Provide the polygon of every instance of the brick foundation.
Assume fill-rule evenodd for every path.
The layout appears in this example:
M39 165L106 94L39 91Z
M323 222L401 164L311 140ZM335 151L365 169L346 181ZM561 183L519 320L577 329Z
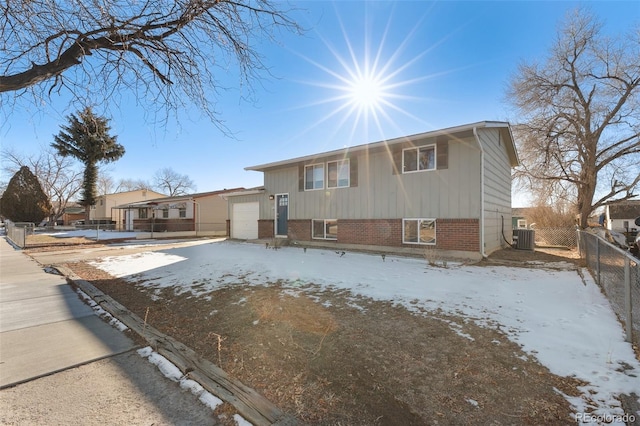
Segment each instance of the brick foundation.
M436 248L444 250L448 250L471 251L476 252L480 251L480 242L479 219L436 219Z
M273 238L274 236L274 221L269 219L262 219L258 221L258 239Z
M403 246L402 241L402 219L344 219L338 221L338 229L337 242L347 244L375 245L382 246L392 246L399 247Z
M288 220L288 238L293 240L302 241L311 241L311 220Z
M336 243L376 246L416 248L429 247L425 245L409 244L402 244L402 219L338 219L338 231ZM479 225L479 219L436 219L436 249L445 250L479 252L480 248ZM288 220L288 239L300 241L312 241L311 232L311 220ZM273 236L273 222L268 220L270 235Z

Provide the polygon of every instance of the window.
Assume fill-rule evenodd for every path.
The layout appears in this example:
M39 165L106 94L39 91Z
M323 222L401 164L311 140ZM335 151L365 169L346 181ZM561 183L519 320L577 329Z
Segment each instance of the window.
M517 222L517 228L525 228L527 227L527 223L526 219L518 219Z
M138 218L143 219L147 219L148 217L148 212L146 208L139 208L138 211Z
M183 207L179 208L179 217L182 218L186 218L186 207Z
M314 165L305 166L305 190L309 190L324 189L324 164L316 164Z
M322 220L314 219L312 222L312 239L318 239L337 240L337 231L338 227L337 220L333 219Z
M163 208L162 211L162 218L166 219L167 218L169 217L169 209L167 208Z
M403 219L403 243L410 244L417 244L436 245L436 219Z
M408 148L403 150L403 173L431 170L436 170L436 158L435 145L429 145L415 148Z
M350 185L349 179L350 173L350 167L349 160L338 160L340 161L327 162L327 188L334 188L349 187Z

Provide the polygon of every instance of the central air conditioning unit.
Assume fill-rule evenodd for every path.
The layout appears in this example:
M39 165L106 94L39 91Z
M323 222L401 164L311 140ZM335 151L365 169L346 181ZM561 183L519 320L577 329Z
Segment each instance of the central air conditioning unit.
M522 250L529 250L533 251L535 248L535 231L531 229L514 229L513 232L513 236L514 248Z

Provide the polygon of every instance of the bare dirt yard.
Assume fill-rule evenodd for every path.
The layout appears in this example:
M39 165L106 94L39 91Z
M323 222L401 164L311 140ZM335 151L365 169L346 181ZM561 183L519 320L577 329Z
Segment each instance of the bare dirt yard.
M302 423L328 425L356 425L569 424L573 423L570 405L558 390L568 395L579 395L577 380L555 376L498 331L480 327L462 318L431 311L418 315L390 302L373 301L344 291L321 290L312 284L304 286L306 291L293 294L278 282L265 282L263 286L238 285L223 288L198 298L189 293L177 294L172 287L152 294L147 288L115 278L85 262L76 262L65 265L117 300L154 327L184 343L246 384L254 388ZM534 261L577 261L552 253L506 250L493 255L485 264L506 263L516 265ZM218 410L230 412L229 406Z

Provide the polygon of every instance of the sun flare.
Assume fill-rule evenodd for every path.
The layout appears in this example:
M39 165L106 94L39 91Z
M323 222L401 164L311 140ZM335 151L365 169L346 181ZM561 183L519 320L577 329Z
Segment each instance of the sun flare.
M397 44L391 45L389 32L394 21L391 13L386 25L366 24L365 35L352 39L355 35L348 33L338 14L343 45L338 48L327 39L320 35L322 41L333 57L333 61L317 61L305 55L299 54L306 61L327 74L327 78L322 81L308 81L303 83L324 89L324 96L305 106L332 105L328 112L309 127L310 129L336 119L335 132L344 127L350 128L350 140L368 138L369 131L381 135L388 133L400 133L398 118L403 117L424 123L424 119L417 116L404 107L406 101L421 101L425 98L419 95L412 88L422 81L432 77L428 75L416 75L415 65L428 53L430 46L416 54L406 55L410 45L415 39L415 33L423 20L419 18L415 27L408 30L404 38Z
M346 91L350 95L352 103L361 108L370 109L377 109L384 98L386 94L381 80L371 76L362 76L351 81Z

